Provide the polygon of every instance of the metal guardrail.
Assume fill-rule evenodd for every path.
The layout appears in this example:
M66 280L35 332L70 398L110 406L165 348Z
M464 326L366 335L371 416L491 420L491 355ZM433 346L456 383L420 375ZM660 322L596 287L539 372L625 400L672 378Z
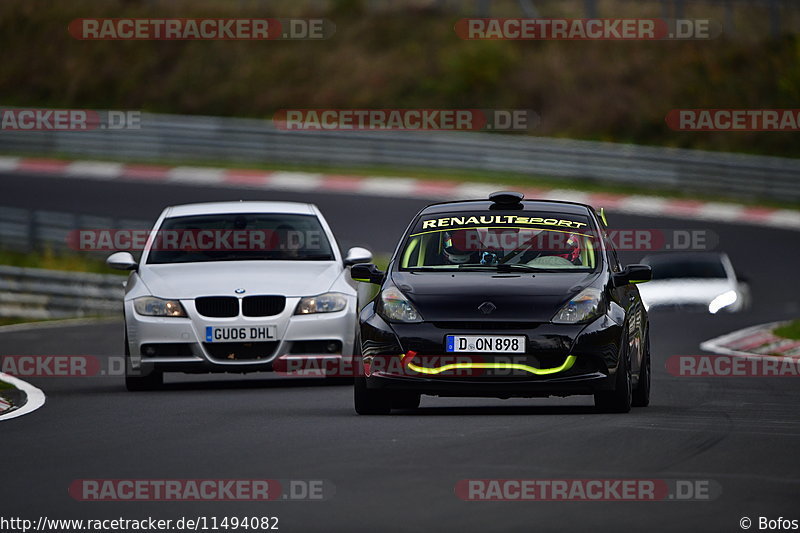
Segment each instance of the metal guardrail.
M17 317L37 319L67 318L100 315L116 314L121 313L125 276L66 272L41 269L0 266L0 317ZM25 252L48 249L54 251L69 250L68 237L71 231L83 229L107 229L114 228L137 229L149 229L152 225L150 221L121 219L53 211L33 210L0 206L0 249ZM99 258L107 256L106 252L92 253Z
M129 159L215 161L362 166L390 166L510 172L563 178L566 186L571 179L587 179L607 183L786 200L800 201L800 159L708 152L703 151L489 133L294 131L278 130L267 120L198 116L142 114L141 129L37 132L11 131L0 132L0 151L10 152Z
M106 229L151 229L152 221L133 219L125 219L57 211L35 210L0 205L0 248L24 252L45 250L62 251L70 249L69 238L71 232L81 230ZM104 257L108 253L97 253L97 257Z
M78 273L6 266L0 266L0 316L33 318L37 319L60 318L115 314L121 312L125 278L121 276L85 273Z

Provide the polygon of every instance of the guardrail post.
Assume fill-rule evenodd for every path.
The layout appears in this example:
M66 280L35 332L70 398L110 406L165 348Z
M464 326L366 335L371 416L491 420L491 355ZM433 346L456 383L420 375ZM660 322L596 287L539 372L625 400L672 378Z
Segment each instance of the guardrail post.
M680 19L684 18L685 14L685 0L675 0L674 7L675 18Z
M536 18L540 16L538 10L535 6L532 0L518 0L519 5L521 10L524 17L529 18Z
M724 6L725 13L724 32L728 35L732 35L736 33L735 26L735 22L733 0L726 0Z
M586 18L598 18L598 11L597 0L584 0L585 12Z
M769 11L770 29L770 33L773 38L777 38L781 36L781 31L780 8L778 0L769 0Z

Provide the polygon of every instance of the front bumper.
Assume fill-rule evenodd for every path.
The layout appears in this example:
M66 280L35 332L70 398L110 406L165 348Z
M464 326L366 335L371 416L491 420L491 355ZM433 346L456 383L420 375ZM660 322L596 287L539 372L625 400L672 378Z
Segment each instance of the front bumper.
M362 365L368 388L413 391L432 395L447 396L531 397L538 396L588 394L613 389L623 331L622 322L606 314L587 325L563 325L547 323L479 322L428 322L416 324L388 324L368 306L362 311L360 327L363 358ZM445 353L445 336L454 334L479 335L525 335L526 349L525 354L497 354Z
M146 368L189 373L271 371L276 363L285 358L316 358L323 356L328 359L348 359L352 357L356 316L356 299L348 296L347 306L343 311L308 315L293 315L299 298L288 298L283 313L269 317L252 317L212 318L199 315L192 300L181 300L189 318L141 316L134 311L132 299L125 302L126 328L131 367L135 370ZM258 327L275 326L275 339L257 342L206 342L205 331L208 326Z

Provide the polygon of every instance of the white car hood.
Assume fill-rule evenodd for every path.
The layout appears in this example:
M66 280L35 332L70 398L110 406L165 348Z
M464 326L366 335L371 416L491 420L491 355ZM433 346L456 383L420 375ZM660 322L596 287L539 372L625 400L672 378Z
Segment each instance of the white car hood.
M641 297L646 306L693 304L707 305L716 297L730 290L737 289L729 280L722 278L697 279L686 278L677 279L653 280L638 286Z
M140 270L140 277L153 295L164 298L189 299L209 295L235 295L235 289L245 289L244 295L253 295L264 294L292 296L308 296L327 292L342 272L342 267L339 263L330 261L224 261L210 262L155 265L144 265Z

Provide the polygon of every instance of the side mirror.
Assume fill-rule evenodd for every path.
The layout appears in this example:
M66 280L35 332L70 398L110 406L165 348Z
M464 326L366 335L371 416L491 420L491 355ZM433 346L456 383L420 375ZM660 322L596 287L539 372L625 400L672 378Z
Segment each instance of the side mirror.
M643 283L652 280L652 271L650 266L642 264L633 264L628 266L621 272L613 275L614 285L618 287L624 286L630 284Z
M371 283L381 285L385 278L385 272L380 270L373 264L362 264L353 265L350 272L351 278L356 281Z
M109 267L120 270L135 270L138 266L138 264L130 252L117 252L107 257L106 263Z
M360 263L368 263L372 260L373 256L371 252L364 248L358 247L354 247L349 249L344 260L344 265L349 266L354 265Z

